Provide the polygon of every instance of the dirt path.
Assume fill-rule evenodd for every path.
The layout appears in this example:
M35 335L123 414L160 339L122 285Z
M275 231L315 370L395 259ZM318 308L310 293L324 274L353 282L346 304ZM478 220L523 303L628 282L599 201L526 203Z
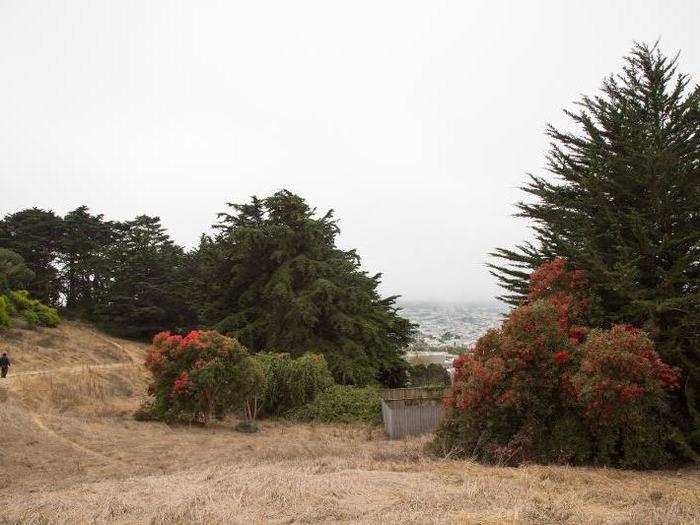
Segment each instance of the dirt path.
M99 370L130 367L137 365L131 361L129 362L119 362L115 363L82 365L63 367L58 367L49 369L37 370L13 373L11 371L5 379L11 383L12 379L19 377L41 375L64 373L79 372L93 370Z
M97 332L93 331L93 335L105 342L113 346L121 351L134 363L142 363L142 357L134 355L134 353L129 349L113 340L112 339Z
M48 375L70 373L98 370L109 370L137 366L141 364L141 359L128 349L120 344L96 332L92 332L95 336L119 349L130 361L123 362L57 367L49 369L35 370L14 373L10 373L6 378L0 381L0 386L12 391L14 384L14 379L30 376ZM104 462L126 466L130 466L123 461L108 456L86 447L58 433L49 427L38 413L27 411L34 425L42 432L58 441L62 442L75 450Z
M131 350L108 337L92 330L92 334L99 339L113 346L122 352L129 360L128 362L122 362L99 364L92 364L63 367L59 367L48 369L34 370L12 373L12 369L5 379L9 382L15 377L41 375L46 374L64 373L79 372L87 370L98 370L120 368L143 364L143 358L137 355Z

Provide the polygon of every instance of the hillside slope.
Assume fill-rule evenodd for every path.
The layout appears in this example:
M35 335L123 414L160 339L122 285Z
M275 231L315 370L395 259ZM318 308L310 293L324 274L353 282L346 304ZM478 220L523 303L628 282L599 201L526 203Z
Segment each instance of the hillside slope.
M378 430L352 427L263 422L261 434L244 435L233 432L230 420L205 429L136 422L131 417L147 384L143 362L146 346L109 337L82 323L65 323L57 329L13 330L0 335L0 351L8 351L15 364L8 379L0 382L0 488L2 499L0 521L37 523L54 522L224 522L229 523L318 521L443 523L460 522L691 523L700 521L700 475L697 470L643 473L596 469L530 466L516 469L488 467L465 461L439 460L423 454L425 438L388 442Z

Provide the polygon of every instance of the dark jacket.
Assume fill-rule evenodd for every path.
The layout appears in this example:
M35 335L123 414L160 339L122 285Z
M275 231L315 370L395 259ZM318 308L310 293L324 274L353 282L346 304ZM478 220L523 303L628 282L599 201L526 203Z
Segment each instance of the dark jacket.
M11 364L9 358L6 356L0 356L0 368L8 368L10 365Z

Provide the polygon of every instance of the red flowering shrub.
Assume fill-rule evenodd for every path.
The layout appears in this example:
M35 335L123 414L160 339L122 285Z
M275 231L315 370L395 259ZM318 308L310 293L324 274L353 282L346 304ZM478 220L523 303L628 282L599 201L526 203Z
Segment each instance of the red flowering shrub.
M439 451L464 454L489 462L508 463L546 460L546 443L553 430L553 423L570 417L572 409L567 391L563 386L563 375L572 364L574 350L568 336L568 330L561 327L559 322L560 312L553 305L541 299L514 310L499 330L491 330L477 342L473 350L455 360L455 373L452 391L446 401L446 416L433 444ZM563 451L561 460L571 460L572 453Z
M152 376L152 383L148 389L154 398L150 410L152 418L176 421L196 421L206 424L212 416L222 416L227 412L241 410L263 390L265 381L262 369L259 363L249 356L247 350L236 341L213 331L192 331L184 337L166 332L157 334L154 338L145 363Z
M666 436L673 431L665 421L667 417L666 393L679 387L679 377L676 371L661 361L653 348L653 344L643 332L627 325L618 325L609 330L592 330L581 350L581 364L572 381L586 426L592 435L598 460L603 463L617 463L624 466L635 467L663 464L670 459L665 447Z
M516 464L525 461L568 463L590 463L637 468L659 467L682 455L667 413L666 392L678 387L678 376L674 370L661 361L644 333L631 327L616 326L609 330L592 330L584 325L588 303L584 295L585 283L581 272L567 270L564 259L558 258L532 273L529 301L511 312L500 329L490 331L478 341L472 351L457 358L452 390L445 402L446 412L433 444L434 450L443 453L466 455L489 462Z

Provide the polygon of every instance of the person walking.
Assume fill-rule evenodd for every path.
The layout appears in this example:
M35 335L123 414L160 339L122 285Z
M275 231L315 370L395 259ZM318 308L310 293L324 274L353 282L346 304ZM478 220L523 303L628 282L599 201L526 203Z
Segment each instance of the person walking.
M11 363L7 355L7 353L3 353L1 357L0 358L0 377L4 379L7 375Z

